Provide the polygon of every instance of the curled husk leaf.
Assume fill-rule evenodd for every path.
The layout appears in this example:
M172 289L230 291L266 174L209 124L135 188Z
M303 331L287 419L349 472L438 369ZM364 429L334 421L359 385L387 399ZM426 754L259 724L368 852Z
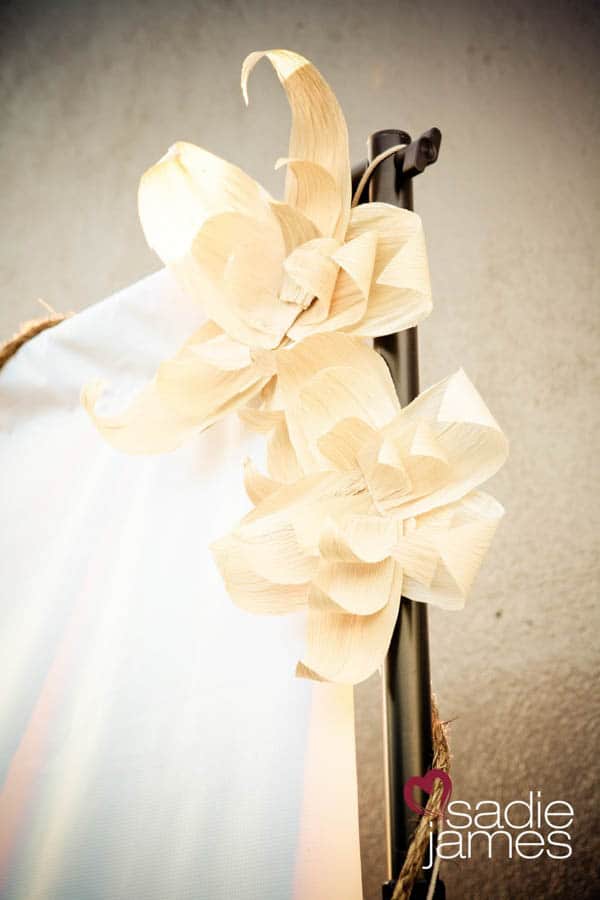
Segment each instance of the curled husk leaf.
M377 202L351 209L351 179L346 122L332 90L312 64L298 54L281 49L250 53L242 67L242 88L246 101L249 73L263 56L270 61L288 97L292 118L288 155L276 164L286 166L285 195L280 203L240 168L191 143L178 142L142 176L139 189L139 215L146 239L188 294L196 299L209 321L173 358L162 363L155 377L123 414L104 417L97 412L98 384L87 387L83 395L84 406L105 438L124 452L149 453L173 449L194 433L258 396L278 367L268 358L281 348L317 333L340 331L370 337L399 331L418 324L431 310L430 282L421 220L415 213Z
M279 389L284 399L285 418L263 411L252 412L254 426L277 435L277 452L270 454L268 476L247 465L245 482L255 508L228 535L213 545L214 556L233 601L248 611L277 614L304 609L307 615L306 651L296 670L300 676L356 684L381 666L391 638L401 595L448 609L461 609L504 510L498 502L478 489L507 459L507 439L462 369L426 391L404 409L400 409L391 378L380 356L350 335L314 335L276 354Z

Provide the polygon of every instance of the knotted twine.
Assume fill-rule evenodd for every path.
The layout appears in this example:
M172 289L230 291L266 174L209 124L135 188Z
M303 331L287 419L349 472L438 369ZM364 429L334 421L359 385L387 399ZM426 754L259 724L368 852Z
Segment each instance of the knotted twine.
M25 343L47 329L53 327L66 319L71 314L63 314L57 313L52 310L50 316L36 319L30 320L22 324L20 328L10 340L0 347L0 368L1 370L8 361L19 349Z
M420 819L407 852L405 860L393 892L392 900L409 900L415 883L420 876L431 833L440 829L443 810L439 809L443 793L443 783L437 779L431 794L425 807L425 812ZM433 751L432 769L438 769L448 772L450 768L450 752L448 740L448 723L440 719L435 697L432 693L431 698ZM438 865L433 870L428 899L433 898Z

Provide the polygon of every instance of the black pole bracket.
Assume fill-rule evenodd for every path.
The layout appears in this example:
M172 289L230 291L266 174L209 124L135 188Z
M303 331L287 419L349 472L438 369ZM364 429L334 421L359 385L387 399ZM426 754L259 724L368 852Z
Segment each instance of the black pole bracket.
M407 143L406 147L396 152L393 157L398 190L399 194L401 183L407 179L411 179L420 174L429 166L437 161L441 144L442 135L438 127L432 127L413 142L408 132L394 130L394 135L399 135L398 143ZM354 194L358 186L359 182L367 167L368 161L364 160L352 168L352 189ZM368 184L366 183L358 203L368 202Z

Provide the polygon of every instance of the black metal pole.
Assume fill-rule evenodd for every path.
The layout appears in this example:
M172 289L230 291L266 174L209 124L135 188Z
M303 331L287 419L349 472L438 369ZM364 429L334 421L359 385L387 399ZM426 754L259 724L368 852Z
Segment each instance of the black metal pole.
M419 817L404 803L403 787L409 777L423 774L431 767L433 756L427 606L402 597L399 614L384 667L383 677L388 847L388 882L383 888L384 900L391 895L402 866ZM441 135L434 129L436 144L431 152L428 135L413 144L408 134L398 130L384 130L372 134L367 145L369 161L393 145L408 144L409 148L382 161L374 171L369 184L368 199L413 209L412 176L436 159ZM400 333L377 338L374 345L387 361L402 407L414 399L419 391L418 340L416 327ZM416 146L425 139L425 154L428 158L421 168L414 166ZM412 896L416 898L426 894L427 883L424 879L415 885Z

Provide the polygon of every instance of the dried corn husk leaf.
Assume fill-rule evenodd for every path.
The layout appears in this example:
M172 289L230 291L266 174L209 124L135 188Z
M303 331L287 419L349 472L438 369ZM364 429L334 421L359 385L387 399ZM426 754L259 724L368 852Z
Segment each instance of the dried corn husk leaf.
M282 301L299 305L311 324L319 323L327 318L332 295L339 268L330 256L338 248L338 243L331 238L317 238L298 247L285 260L283 266L285 275L280 294Z
M190 143L176 142L163 157L141 177L138 194L138 208L140 220L147 242L167 265L182 259L202 226L211 217L227 211L235 211L262 224L270 225L272 220L269 194L255 181L242 170L209 152Z
M275 411L259 410L248 408L240 411L240 418L252 429L269 435L267 443L267 466L272 479L279 483L292 483L298 480L303 473L299 465L295 451L290 440L287 422L284 414L281 410Z
M326 315L315 316L314 308L318 306L316 302L299 316L288 330L288 334L293 340L298 341L317 331L327 331L340 330L361 320L366 312L376 255L377 237L376 232L366 232L332 252L331 260L338 266L335 270L335 278L331 286L332 292L328 299Z
M377 249L368 301L364 316L344 330L365 336L376 336L404 330L417 324L429 314L432 308L430 279L422 224L419 216L413 212L382 203L369 203L354 208L345 241L355 242L362 235L373 232L377 234Z
M372 349L344 334L314 335L298 344L281 350L275 355L280 389L291 439L301 466L307 471L325 467L325 461L319 447L319 440L343 418L356 418L376 428L388 423L399 410L398 400L385 363Z
M398 415L383 432L398 442L411 440L403 461L412 485L412 491L393 507L394 514L403 518L417 515L452 502L464 496L496 473L506 460L508 453L508 441L463 370L458 372L424 392Z
M271 494L281 487L280 483L264 475L256 469L251 460L247 459L244 463L244 484L246 492L250 500L256 505Z
M279 300L282 268L285 258L285 245L279 224L274 214L271 221L258 222L236 212L225 212L207 219L192 242L187 254L170 265L185 291L200 298L206 314L233 338L251 347L270 348L278 346L288 329L302 310Z
M396 583L395 578L397 567L394 559L389 556L378 562L370 563L359 561L330 561L322 560L313 574L313 586L318 589L321 607L363 616L377 612L387 604L390 593Z
M247 558L245 547L232 536L219 540L211 545L211 550L230 596L237 605L250 612L263 614L278 615L295 611L304 607L308 601L309 584L277 584L258 575Z
M312 64L298 54L285 50L269 50L250 53L243 63L241 81L244 97L248 103L247 84L250 73L258 61L266 56L272 64L287 95L292 115L288 158L295 161L295 166L289 169L286 182L285 199L288 204L299 209L308 216L318 210L321 223L314 221L324 236L340 238L344 236L350 213L351 195L351 179L347 129L345 119L332 90ZM322 181L305 177L299 184L297 161L303 161L319 166L331 176L336 188L335 192L323 191ZM322 230L329 221L334 223L334 230Z
M399 609L402 582L401 569L397 565L395 582L390 593L389 602L379 611L371 615L351 615L340 612L325 612L318 606L309 607L306 636L306 651L296 670L297 676L316 680L355 684L365 680L380 666L387 652Z
M96 406L104 391L105 384L99 380L87 383L81 393L81 403L102 436L116 449L128 453L162 453L174 450L197 430L196 423L188 418L179 414L163 403L154 383L149 384L144 390L139 393L126 412L112 415L101 415L96 412Z
M125 411L119 414L103 415L97 412L96 407L103 390L102 382L91 382L82 391L82 403L98 430L109 443L117 449L131 454L168 452L175 449L194 434L208 427L221 417L257 395L269 380L260 366L251 361L245 366L246 358L230 340L219 343L220 331L211 323L207 323L191 338L172 359L161 364L153 381L141 391Z
M378 432L366 422L356 417L348 417L341 420L332 428L317 439L317 446L323 458L333 464L333 468L343 471L350 471L360 468L359 457L363 452L366 444L370 444L378 440Z
M340 199L335 179L323 166L307 159L281 158L275 164L275 170L287 165L287 178L293 203L288 200L287 206L302 212L305 217L313 224L318 234L324 236L335 235L340 209Z
M379 516L368 516L354 514L338 521L331 519L325 522L319 538L319 549L322 559L327 560L372 563L382 562L392 554L398 543L399 534L397 522L392 519Z
M286 256L290 254L299 246L320 236L318 229L311 220L298 210L284 203L271 201L270 205L273 212L278 221L284 243Z
M292 522L283 520L273 521L267 517L255 520L252 524L242 529L244 541L244 552L251 561L252 569L261 577L279 584L304 584L311 581L317 571L318 559L306 553L299 541Z
M409 575L407 570L403 591L407 597L422 602L427 602L446 609L459 609L464 606L466 598L504 512L503 508L494 498L483 492L475 491L456 503L420 517L418 521L423 521L423 531L430 525L436 526L436 517L451 512L451 521L438 528L434 537L429 536L436 558L436 566L430 580Z
M377 248L379 241L379 235L374 231L366 231L353 238L347 239L346 243L333 254L333 258L338 265L347 272L355 283L358 290L366 299L369 295L377 253Z

